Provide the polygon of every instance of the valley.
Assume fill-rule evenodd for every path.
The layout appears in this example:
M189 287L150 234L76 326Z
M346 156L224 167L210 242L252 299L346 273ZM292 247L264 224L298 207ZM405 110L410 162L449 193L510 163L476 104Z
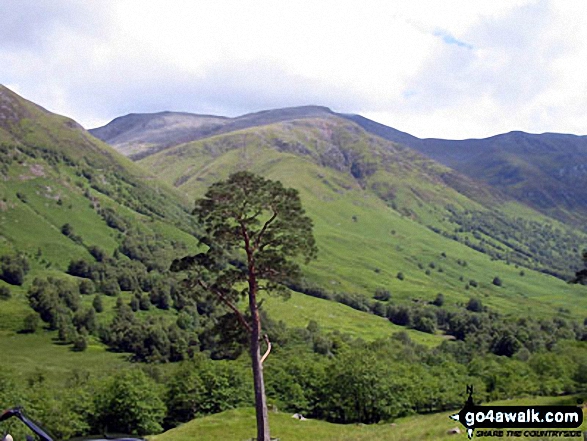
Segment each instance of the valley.
M65 415L76 414L77 427L67 426L67 418L49 420L55 431L66 437L85 433L99 426L92 413L105 418L108 399L134 381L144 385L136 394L156 390L161 403L153 412L138 412L132 424L146 428L141 434L160 432L197 417L229 411L209 419L195 420L194 427L219 418L241 424L252 404L244 333L231 327L229 314L201 294L185 289L181 275L169 272L172 260L199 251L200 228L191 212L195 200L213 183L245 169L298 190L305 211L314 223L318 259L303 268L303 280L290 282L288 299L265 295L262 307L267 332L276 346L267 362L268 399L285 412L301 411L313 418L335 423L374 423L408 417L409 414L453 410L462 404L466 384L475 383L480 401L584 393L587 390L587 288L566 282L582 267L581 252L586 245L580 165L582 137L503 134L480 142L422 140L370 121L316 106L272 110L231 118L168 112L120 117L105 127L85 131L77 122L51 113L0 85L0 256L3 260L0 298L0 350L6 359L0 370L0 406L8 407L15 397L9 396L16 383L22 392L20 399L41 417L49 413L49 404L41 402L32 391L53 395ZM382 399L366 405L359 392L361 385ZM338 386L357 400L337 403L334 397ZM340 438L328 438L325 434L314 439L344 439L358 435L341 430ZM64 384L75 384L78 396L68 396ZM283 414L276 417L284 431L290 430ZM96 396L90 407L75 398ZM495 165L477 159L491 152ZM444 414L408 418L445 418ZM533 155L536 144L548 146ZM121 372L138 372L134 380Z

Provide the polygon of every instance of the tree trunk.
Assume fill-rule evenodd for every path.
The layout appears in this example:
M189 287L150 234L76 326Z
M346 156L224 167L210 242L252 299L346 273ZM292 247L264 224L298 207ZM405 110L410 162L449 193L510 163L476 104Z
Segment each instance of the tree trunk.
M270 441L270 437L267 405L264 385L263 372L263 367L261 363L260 342L260 336L258 331L259 327L254 325L250 344L252 363L255 397L255 402L257 426L257 441Z
M255 396L255 402L257 426L257 441L270 441L268 414L264 384L263 371L261 360L260 342L261 338L261 322L256 298L257 288L256 274L254 260L250 245L248 234L244 231L245 242L248 261L249 310L252 318L250 350L251 354Z

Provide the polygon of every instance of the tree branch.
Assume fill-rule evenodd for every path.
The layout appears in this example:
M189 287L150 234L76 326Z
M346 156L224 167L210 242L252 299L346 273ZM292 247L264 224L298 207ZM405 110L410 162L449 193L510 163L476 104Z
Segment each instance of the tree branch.
M261 359L260 362L262 364L268 356L271 350L272 346L267 334L264 334L264 339L267 344L268 347L267 350Z
M212 289L199 279L198 284L204 289L208 291L212 292L216 295L236 314L239 321L246 329L250 333L252 333L252 329L250 325L246 320L240 310L223 294L220 291Z
M258 249L262 237L270 223L274 221L278 214L276 210L273 209L273 206L272 209L273 213L271 217L268 221L266 221L262 229L258 235L255 242L255 249Z

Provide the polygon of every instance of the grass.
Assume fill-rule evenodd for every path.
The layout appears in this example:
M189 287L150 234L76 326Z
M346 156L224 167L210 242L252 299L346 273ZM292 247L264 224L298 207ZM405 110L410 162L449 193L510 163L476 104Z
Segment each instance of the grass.
M201 196L210 183L227 177L234 170L246 168L299 190L305 208L314 222L319 251L319 259L303 269L307 278L328 291L355 293L371 298L378 287L391 291L391 303L430 302L441 291L448 309L458 309L472 297L479 297L486 306L506 314L551 317L555 315L580 320L587 316L586 287L568 285L560 280L529 270L521 277L520 270L430 231L427 225L447 224L445 206L449 203L464 209L484 209L481 205L442 183L439 176L448 170L401 148L382 149L381 143L361 136L353 138L345 127L332 127L320 120L294 124L280 124L223 135L166 150L140 161L143 169L99 143L87 139L79 129L68 129L66 118L54 117L23 101L33 119L24 122L24 143L34 143L67 153L74 159L88 158L96 164L92 171L113 170L110 196L91 190L102 206L111 206L120 214L133 219L140 231L157 233L186 243L195 249L196 239L170 223L138 214L120 202L121 194L132 195L138 178L154 195L165 194L169 210L177 214L182 201L168 187L177 183L180 191L190 199ZM69 348L52 344L52 333L29 335L16 334L29 310L25 294L35 276L62 275L71 259L90 256L85 246L97 245L111 253L119 242L118 232L108 228L83 194L89 183L76 169L61 162L50 164L40 156L11 166L7 176L0 181L0 253L19 251L26 253L32 267L23 287L10 287L14 298L0 303L0 353L6 354L16 370L27 374L37 366L47 367L58 375L67 366L86 366L100 371L112 362L116 366L121 357L93 344L85 354L72 353ZM294 293L288 303L269 297L265 305L272 317L292 326L304 327L313 319L328 331L338 330L366 340L384 337L404 329L373 315L356 311L346 306ZM347 171L323 166L320 161L331 159L324 152L346 142L352 155L385 164L366 182L355 179ZM436 345L443 337L408 330L412 339L427 346ZM84 240L84 246L75 243L60 232L63 223L69 223ZM307 147L307 154L274 149L276 139L285 140L287 145ZM508 213L534 219L535 212L512 203L507 206ZM104 298L107 311L99 316L101 322L110 319L114 298ZM397 210L380 197L381 188L394 194ZM169 185L143 182L151 179L151 172L161 176ZM32 174L32 166L42 166L43 176ZM501 288L491 284L496 275L504 282ZM466 289L468 280L476 280L479 287ZM26 204L16 197L17 191L27 198ZM398 272L405 274L405 281L397 278Z
M376 173L376 180L396 189L396 202L405 209L394 210L372 190L363 186L348 173L321 166L311 154L305 156L275 149L270 142L276 137L314 149L311 132L315 127L303 131L282 124L221 135L169 149L144 159L140 162L172 184L182 177L179 189L193 197L200 197L211 182L226 178L231 171L246 168L299 190L304 207L314 223L319 252L318 259L303 270L311 281L329 291L355 293L371 298L378 287L391 291L393 302L431 302L439 292L445 296L447 308L460 308L472 297L479 297L484 305L505 314L551 317L555 314L582 321L587 314L587 297L585 287L569 285L559 279L526 269L524 276L520 276L520 268L495 260L464 245L430 231L427 225L447 223L445 205L449 202L464 209L478 210L484 209L481 205L435 180L435 173L447 171L418 157L399 151L394 153L396 161ZM508 203L508 213L536 221L545 220L531 210ZM504 282L501 287L494 286L491 281L497 276ZM478 287L467 287L470 280L476 280ZM405 281L397 278L398 272L404 273ZM378 147L367 143L362 148ZM287 317L277 309L278 316Z
M392 424L388 422L372 425L350 424L346 425L334 424L317 420L300 421L292 418L290 413L270 413L269 418L272 437L276 437L283 441L403 441L429 440L443 441L467 439L465 432L458 435L450 435L446 432L455 427L463 430L462 426L449 418L455 411L422 415L416 415L398 419ZM242 441L249 440L256 434L254 409L244 408L229 411L197 419L159 435L149 437L149 441L187 441L195 439L199 441ZM490 403L496 405L575 405L575 397L541 397ZM583 423L582 430L587 429L587 423Z
M78 352L72 351L70 346L55 344L56 332L40 331L34 334L18 334L8 331L0 331L0 350L3 367L11 369L14 374L22 379L26 379L40 372L49 382L60 384L68 375L77 370L91 372L94 376L98 376L131 366L128 360L128 354L113 353L108 351L104 345L92 340L84 352Z
M268 311L271 318L284 321L290 327L305 328L311 320L317 321L325 331L338 331L369 341L388 337L398 332L406 331L414 342L430 347L436 346L443 341L443 337L439 335L433 335L405 328L394 324L384 318L358 311L342 304L293 292L289 300L284 300L279 297L266 296L263 306Z

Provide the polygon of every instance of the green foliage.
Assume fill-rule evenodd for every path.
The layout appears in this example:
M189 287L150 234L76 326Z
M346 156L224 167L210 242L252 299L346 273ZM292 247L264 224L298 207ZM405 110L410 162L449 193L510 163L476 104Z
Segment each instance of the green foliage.
M234 408L240 405L252 403L250 377L243 366L221 361L210 361L199 357L195 360L182 363L175 372L168 386L166 400L168 411L165 423L169 426L174 426L200 416L215 413Z
M82 352L86 350L87 348L88 343L87 342L87 338L83 335L78 335L76 339L74 340L73 345L73 350L78 352Z
M374 297L373 298L377 300L383 301L387 301L391 299L391 294L387 289L381 288L377 288L375 291Z
M100 313L104 311L104 308L102 298L100 294L96 294L94 297L92 304L93 307L96 312L96 313Z
M31 313L26 316L24 320L23 327L21 328L21 332L24 333L34 333L37 331L39 324L40 319L39 318L38 314L34 313Z
M124 433L139 435L154 434L162 431L162 424L166 411L165 404L160 397L158 385L149 377L139 369L130 369L119 373L107 380L104 387L98 393L95 398L95 414L92 420L92 425L95 430Z
M78 287L80 294L86 295L93 294L95 291L95 287L94 283L90 280L84 279L79 282L79 287Z
M0 257L0 279L12 285L22 285L26 274L30 268L28 261L24 255L4 255Z
M440 307L444 305L444 300L445 302L444 296L442 293L438 293L435 299L432 303L434 305Z
M11 298L11 292L9 288L5 286L0 286L0 300L7 300Z
M474 297L470 298L467 304L466 309L473 312L482 312L483 310L483 306L481 300L478 298Z

